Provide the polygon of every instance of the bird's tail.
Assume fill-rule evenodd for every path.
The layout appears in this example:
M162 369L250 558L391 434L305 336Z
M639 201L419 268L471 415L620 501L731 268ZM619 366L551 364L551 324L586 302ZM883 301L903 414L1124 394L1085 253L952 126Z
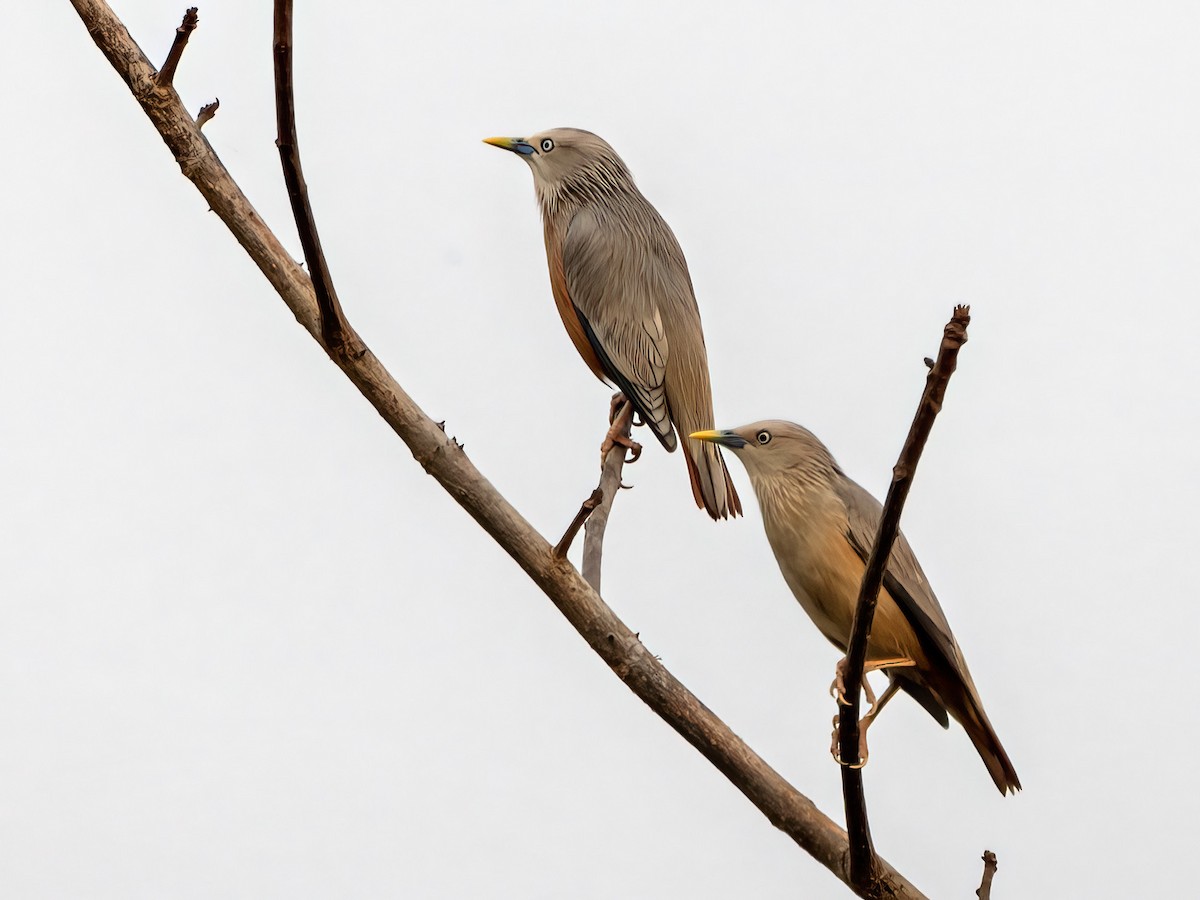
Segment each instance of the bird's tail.
M1000 742L985 713L977 695L970 687L964 684L960 702L950 705L950 713L960 722L984 763L995 784L1002 794L1021 790L1021 785L1012 763Z
M718 447L714 443L685 438L683 449L693 493L698 507L704 508L714 520L742 515L741 503Z

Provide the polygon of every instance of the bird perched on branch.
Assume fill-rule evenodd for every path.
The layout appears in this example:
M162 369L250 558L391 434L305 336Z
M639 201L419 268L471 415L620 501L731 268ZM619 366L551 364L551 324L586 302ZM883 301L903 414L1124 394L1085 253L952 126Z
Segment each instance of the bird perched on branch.
M669 453L677 447L676 427L685 435L713 426L712 399L706 352L699 313L684 255L670 228L636 187L627 167L609 144L589 131L559 127L525 138L494 137L484 142L517 153L531 168L542 216L551 287L558 311L575 347L596 376L618 387ZM684 451L695 500L715 519L741 514L740 502L717 446L684 437ZM629 441L614 430L610 431L605 447ZM635 454L641 449L629 442Z
M825 446L812 433L797 424L778 420L760 422L730 430L694 432L693 438L727 447L744 463L759 501L766 533L787 585L824 636L845 653L850 637L860 583L882 513L881 504L842 471ZM1020 781L986 715L963 656L943 612L906 538L897 536L884 577L869 638L865 671L883 670L890 681L886 690L863 717L863 731L898 689L909 694L945 728L950 715L963 726L1001 793L1020 790Z

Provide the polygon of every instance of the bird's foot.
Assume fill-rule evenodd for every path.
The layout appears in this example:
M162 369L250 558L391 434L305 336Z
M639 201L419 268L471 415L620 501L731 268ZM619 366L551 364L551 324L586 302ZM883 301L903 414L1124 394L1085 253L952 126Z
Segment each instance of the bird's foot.
M830 751L833 758L839 765L854 769L861 769L866 765L869 755L866 737L866 728L860 719L858 758L857 763L848 763L841 758L839 750L839 728L840 716L834 715L832 722L833 729L832 731Z
M623 411L622 407L627 404L632 406L626 395L622 392L617 392L611 397L609 418L610 424L615 423L617 419ZM645 421L633 409L630 421L631 427L641 427L645 425Z
M847 658L843 657L837 663L835 669L835 677L830 686L829 691L831 695L837 702L839 706L848 706L849 704L845 696L845 672L847 664ZM837 718L836 715L834 720L836 729Z
M610 427L601 446L601 467L603 468L608 452L616 446L624 447L630 452L624 463L629 464L637 461L642 451L642 446L631 438L630 431L634 415L634 410L632 404L623 393L618 393L613 396L610 406Z
M624 412L624 406L629 405L629 400L623 392L617 392L611 397L610 404L609 420L610 424L615 424L619 415Z
M883 704L878 702L867 678L870 672L895 668L912 667L916 665L913 659L904 657L869 661L864 667L861 683L861 689L871 707L864 719L870 718ZM830 692L840 706L849 706L845 694L845 678L848 661L844 656L838 662L835 669L835 677L830 687ZM891 686L886 694L890 700Z
M830 692L840 706L849 706L845 693L845 678L848 659L844 657L838 661L835 670L835 677L830 686ZM872 671L874 666L867 666L864 671L861 681L861 688L873 710L876 702L874 693L866 676L867 672Z
M639 459L642 451L642 445L632 439L625 433L625 429L615 424L609 430L601 447L601 462L602 466L609 451L616 446L620 446L628 450L629 454L623 462L630 465Z

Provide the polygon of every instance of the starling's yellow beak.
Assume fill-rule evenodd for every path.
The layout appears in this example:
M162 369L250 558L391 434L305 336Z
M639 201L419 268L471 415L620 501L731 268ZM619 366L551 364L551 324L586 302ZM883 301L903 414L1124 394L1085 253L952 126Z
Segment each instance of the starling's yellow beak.
M526 156L534 153L534 148L522 138L498 137L490 137L484 139L484 143Z
M733 449L739 449L747 445L747 441L731 430L710 430L706 431L698 431L690 434L690 438L718 444Z

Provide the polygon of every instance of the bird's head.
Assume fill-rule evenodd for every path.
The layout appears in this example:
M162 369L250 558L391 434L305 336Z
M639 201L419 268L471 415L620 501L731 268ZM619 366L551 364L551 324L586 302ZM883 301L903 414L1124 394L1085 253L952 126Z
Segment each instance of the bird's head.
M732 429L692 432L691 438L714 443L729 449L742 461L753 482L815 467L837 469L836 463L825 446L808 430L797 424L782 420L764 420Z
M624 163L608 143L593 133L576 128L555 128L522 138L496 137L484 139L485 143L513 152L526 161L532 171L539 197L554 197L566 189L573 189L585 195L592 190L616 191L633 185L632 179Z

